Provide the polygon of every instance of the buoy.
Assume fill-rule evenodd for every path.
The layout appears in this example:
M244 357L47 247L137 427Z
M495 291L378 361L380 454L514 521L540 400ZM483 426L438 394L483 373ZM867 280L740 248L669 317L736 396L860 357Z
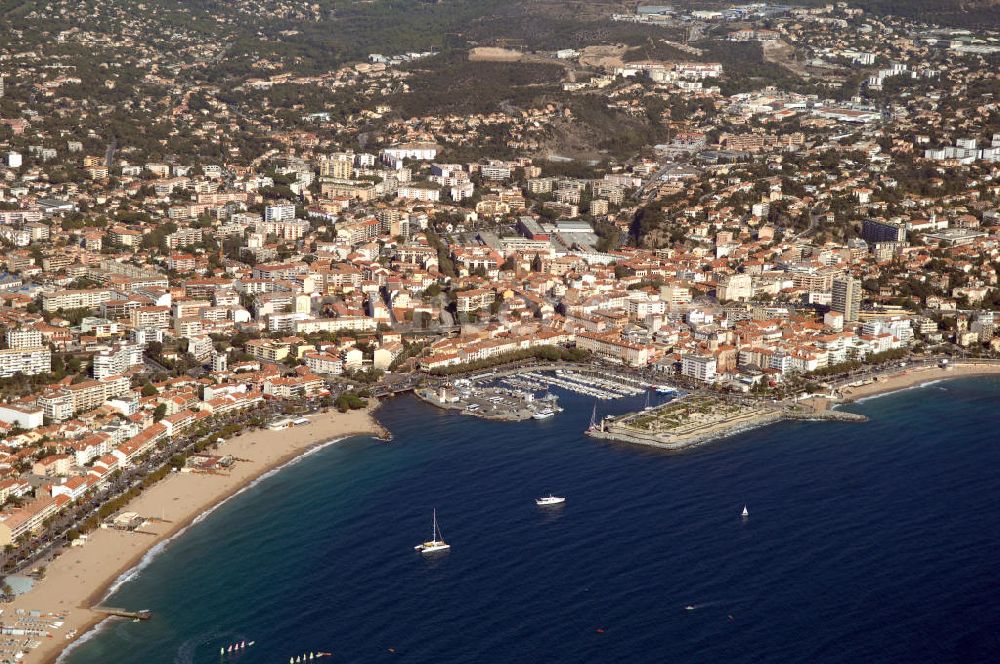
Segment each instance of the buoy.
M594 631L599 634L604 634L605 632L606 631L602 628L598 628Z

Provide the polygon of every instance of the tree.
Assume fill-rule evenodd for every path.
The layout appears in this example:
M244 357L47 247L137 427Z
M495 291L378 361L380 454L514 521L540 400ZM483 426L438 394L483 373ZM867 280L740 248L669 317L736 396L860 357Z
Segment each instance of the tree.
M158 389L151 383L147 382L141 389L141 395L144 397L149 397L158 394Z
M158 422L163 419L166 415L167 407L165 403L160 403L156 408L154 412L154 421Z

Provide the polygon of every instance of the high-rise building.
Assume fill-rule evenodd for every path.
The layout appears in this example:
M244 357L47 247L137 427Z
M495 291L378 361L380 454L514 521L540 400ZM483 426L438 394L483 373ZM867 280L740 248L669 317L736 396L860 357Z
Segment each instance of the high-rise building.
M850 276L846 276L834 279L832 289L832 310L842 314L845 323L858 321L862 294L862 283Z
M905 227L901 224L882 220L872 219L865 219L862 224L862 238L869 243L898 242L904 242L906 237L906 232Z
M354 153L350 152L335 153L320 160L320 175L333 178L347 180L353 178L354 160Z
M94 378L101 379L125 373L134 367L141 366L143 362L142 347L135 344L117 344L110 348L100 350L94 354L92 365Z
M264 221L268 222L272 222L294 220L296 211L295 205L287 202L276 203L265 207Z

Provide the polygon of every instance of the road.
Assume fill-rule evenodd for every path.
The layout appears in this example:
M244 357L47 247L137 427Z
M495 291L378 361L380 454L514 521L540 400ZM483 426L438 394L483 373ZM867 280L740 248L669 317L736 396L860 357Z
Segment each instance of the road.
M125 470L115 472L105 487L96 493L90 495L67 510L56 515L39 535L17 546L8 547L0 556L0 568L7 574L24 572L43 562L57 549L69 543L69 531L84 531L86 521L97 514L101 506L114 499L124 495L141 484L146 477L168 466L176 454L185 452L202 438L190 432L172 440L164 447L156 449ZM255 410L211 423L212 430L218 430L230 424L250 423L251 418L261 416L261 410ZM268 418L272 413L267 405L263 414Z

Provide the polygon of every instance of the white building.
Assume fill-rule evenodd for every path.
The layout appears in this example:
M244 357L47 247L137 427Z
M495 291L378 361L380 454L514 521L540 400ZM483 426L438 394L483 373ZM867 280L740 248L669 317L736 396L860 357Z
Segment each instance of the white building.
M0 421L10 424L13 424L25 430L30 430L42 426L44 417L43 409L39 408L27 407L10 404L2 404L0 407Z
M394 146L387 148L382 151L382 158L385 163L398 163L405 159L410 159L424 161L432 161L437 157L438 145L431 143L408 143Z
M36 348L44 346L43 336L39 330L28 328L20 328L18 329L11 329L6 332L6 343L8 348L13 349Z
M717 376L717 360L713 357L687 354L682 357L682 375L687 376L702 382L714 382Z
M0 350L0 377L9 377L19 373L26 375L33 375L51 372L51 351L43 346L34 348L25 348Z
M98 351L93 358L93 375L95 379L100 379L115 375L123 374L133 367L143 365L142 347L134 344L117 344L111 348Z
M279 203L281 204L269 205L265 207L264 221L269 222L291 221L295 219L295 205L290 203Z

